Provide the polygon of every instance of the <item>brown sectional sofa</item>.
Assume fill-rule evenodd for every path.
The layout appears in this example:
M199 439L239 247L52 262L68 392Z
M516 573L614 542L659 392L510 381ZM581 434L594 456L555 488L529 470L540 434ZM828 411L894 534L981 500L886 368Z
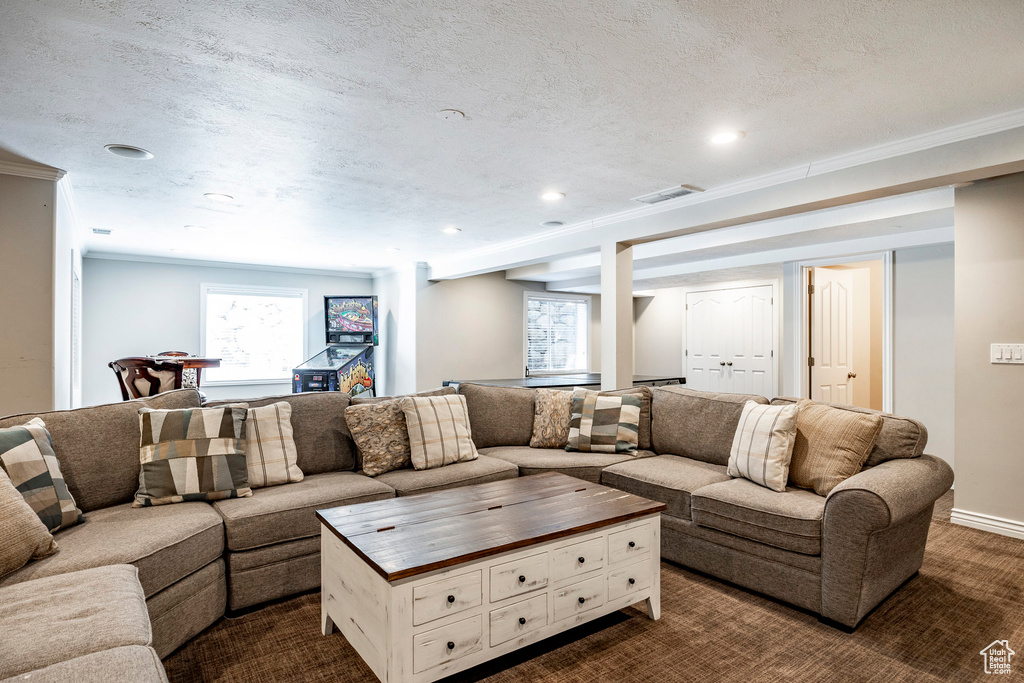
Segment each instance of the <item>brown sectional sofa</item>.
M778 494L724 473L732 438L744 401L768 402L764 397L704 394L677 387L638 390L644 394L638 454L603 455L530 448L535 390L463 384L473 436L481 455L477 460L426 471L398 470L371 479L360 472L360 457L342 416L350 397L332 392L243 400L254 407L280 401L290 402L299 465L305 476L301 482L255 490L251 498L139 508L129 507L138 483L138 407L186 408L200 405L196 390L179 390L144 400L42 414L68 486L85 515L85 522L58 533L59 552L0 579L0 629L29 627L14 617L17 601L36 594L43 596L54 586L96 584L95 599L132 614L144 598L148 628L114 638L98 649L87 632L49 659L0 669L0 679L25 673L31 664L44 681L68 671L134 670L133 680L163 680L162 668L152 658L166 656L229 611L239 610L320 586L320 542L315 510L555 470L665 502L669 506L662 518L662 557L802 607L851 628L920 567L933 502L953 483L948 465L922 453L927 436L922 424L888 415L867 469L838 486L827 498L796 488ZM24 424L35 414L0 418L0 427ZM134 595L125 598L124 584L134 585Z

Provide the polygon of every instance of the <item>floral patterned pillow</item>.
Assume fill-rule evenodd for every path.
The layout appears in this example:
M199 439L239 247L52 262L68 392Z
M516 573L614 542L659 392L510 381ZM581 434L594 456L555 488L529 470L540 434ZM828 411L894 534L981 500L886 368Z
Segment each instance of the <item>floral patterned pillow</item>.
M530 447L537 448L565 448L568 442L573 396L571 391L546 389L537 389L535 396L535 413Z
M393 470L411 467L411 452L406 419L399 400L387 400L377 402L352 405L345 409L345 418L350 431L362 457L362 471L369 476L376 476Z

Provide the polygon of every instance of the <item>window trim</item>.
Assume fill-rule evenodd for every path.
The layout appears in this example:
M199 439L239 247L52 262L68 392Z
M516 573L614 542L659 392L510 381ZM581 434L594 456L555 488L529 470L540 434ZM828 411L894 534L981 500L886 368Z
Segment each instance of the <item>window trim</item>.
M279 296L285 298L300 298L302 302L302 344L303 356L308 355L308 289L302 288L276 287L211 283L200 283L200 314L199 347L201 356L206 356L207 295L211 293L220 294L263 295ZM282 378L266 379L220 380L209 380L204 377L203 386L231 386L281 384L290 384L291 378L290 373ZM307 358L303 357L298 363L304 362Z
M587 368L546 372L530 371L529 375L538 377L589 373L592 366L592 318L591 314L592 296L588 294L581 294L558 292L536 291L528 290L524 292L523 307L523 362L524 372L528 368L529 360L528 307L530 298L545 299L563 299L583 302L586 308L586 325L587 337L586 341L587 355Z

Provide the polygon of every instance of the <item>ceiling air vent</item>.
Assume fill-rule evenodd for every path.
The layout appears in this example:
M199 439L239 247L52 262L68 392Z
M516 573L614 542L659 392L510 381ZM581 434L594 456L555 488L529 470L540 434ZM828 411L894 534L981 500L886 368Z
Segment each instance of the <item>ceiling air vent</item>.
M679 185L663 190L635 197L632 200L646 204L655 204L664 201L704 191L703 189L692 185Z
M110 235L112 231L110 229L92 228L92 233L98 235Z

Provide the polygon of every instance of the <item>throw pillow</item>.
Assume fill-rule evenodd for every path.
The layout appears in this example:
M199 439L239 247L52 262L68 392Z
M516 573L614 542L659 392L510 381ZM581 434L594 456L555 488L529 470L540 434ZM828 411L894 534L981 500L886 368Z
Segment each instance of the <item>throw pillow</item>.
M803 399L798 404L797 433L789 473L790 483L794 486L812 490L825 497L839 483L860 472L882 427L882 416L851 412Z
M133 506L140 507L191 501L208 501L252 495L247 479L247 465L245 453L245 425L247 414L247 406L234 404L221 407L160 410L141 408L139 412L141 433L140 454L141 467L140 482Z
M744 406L734 437L727 470L728 476L744 478L778 492L785 492L796 434L799 409L797 405L775 406L763 405L749 400Z
M636 451L638 446L640 413L643 398L634 394L608 395L576 387L573 393L572 414L566 451L614 453L631 453Z
M407 423L413 469L420 470L441 467L449 464L474 460L478 455L471 433L465 396L459 395L445 395L432 397L405 397L399 400Z
M0 577L21 568L31 560L44 557L55 551L57 547L51 534L32 508L24 499L4 471L0 469L0 523L4 529L0 536Z
M345 409L345 418L361 456L363 473L369 476L375 476L393 470L411 467L411 454L408 427L400 399L387 400L350 406Z
M23 426L0 429L0 465L6 473L15 487L50 532L55 532L75 524L82 520L82 512L77 506L65 482L52 446L51 438L42 419L34 418Z
M570 424L572 415L573 395L571 391L546 389L541 388L536 390L535 401L535 409L532 436L529 445L533 448L565 448L568 442Z
M245 423L246 427L245 453L247 464L249 488L257 488L297 482L303 480L303 474L297 464L297 451L293 436L293 429L291 423L291 405L283 401L264 406L248 409Z

